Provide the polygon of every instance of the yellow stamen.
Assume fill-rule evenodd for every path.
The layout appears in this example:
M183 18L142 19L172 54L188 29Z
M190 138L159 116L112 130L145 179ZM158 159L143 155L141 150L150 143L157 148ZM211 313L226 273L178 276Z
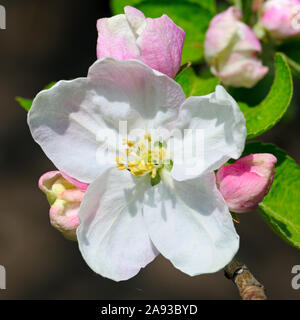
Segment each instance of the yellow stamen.
M131 147L135 147L135 145L134 141L130 140L126 139L128 138L123 138L123 145L128 145L131 149Z
M145 133L144 137L146 141L147 140L149 142L151 142L151 137L149 133Z
M144 141L142 140L140 140L138 144L139 144L140 151L141 149L142 151L146 149L146 145Z
M126 156L124 161L122 157L116 157L117 168L120 170L129 170L134 176L139 177L143 176L148 175L153 179L157 177L159 171L158 170L164 166L166 155L166 149L164 148L162 143L157 143L152 146L152 140L150 134L146 133L143 138L135 144L134 142L125 138L123 140L123 144L128 146L127 148L125 147L124 153Z
M119 170L123 170L127 169L126 165L122 163L117 163L117 167Z

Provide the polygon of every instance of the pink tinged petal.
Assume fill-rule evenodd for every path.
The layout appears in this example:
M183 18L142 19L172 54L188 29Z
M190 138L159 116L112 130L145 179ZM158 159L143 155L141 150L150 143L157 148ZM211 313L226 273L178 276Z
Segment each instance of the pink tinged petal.
M239 23L238 33L239 39L234 46L232 50L235 51L240 52L244 51L255 52L260 53L262 49L259 41L255 34L250 27L243 23Z
M83 199L84 195L84 192L80 190L74 189L70 190L67 190L61 193L58 197L60 199L64 200L68 202L76 202L80 203Z
M205 56L209 63L212 63L215 58L231 44L238 31L239 26L239 20L241 19L242 15L240 10L234 7L230 7L225 11L215 16L210 23L208 30L206 34L205 43Z
M119 91L125 92L130 104L130 108L126 114L121 118L120 109L115 109L116 115L116 120L128 120L128 130L130 133L131 127L137 127L141 130L141 123L144 122L142 128L152 128L156 129L163 126L176 119L181 105L185 100L185 95L180 85L172 79L163 74L152 69L141 62L136 60L118 61L107 57L106 59L98 61L89 69L88 77L96 81L104 79L115 84Z
M268 72L268 68L263 66L261 62L256 55L261 52L261 44L252 30L245 24L241 20L241 14L239 10L231 6L229 9L215 17L212 21L206 35L205 46L205 55L207 60L211 67L211 72L222 80L224 84L236 87L252 87Z
M106 57L112 57L116 59L122 60L129 59L138 59L140 55L140 51L136 44L136 39L134 34L124 14L118 15L111 18L103 18L98 20L97 23L98 36L97 45L97 55L98 59Z
M39 180L39 187L46 195L51 206L50 211L50 219L51 225L60 231L67 239L76 241L76 230L79 224L78 211L84 195L84 192L87 186L59 171L53 171L43 174ZM81 189L78 188L79 185Z
M80 223L78 216L79 206L80 208L80 203L75 203L64 205L59 204L61 203L54 203L50 209L50 221L51 225L63 234L66 239L74 241L77 241L76 231Z
M163 15L162 17L154 19L147 18L147 24L145 29L137 40L137 43L141 51L141 55L140 60L152 68L165 74L172 78L175 77L180 68L181 62L182 50L185 36L185 32L179 27L167 16Z
M174 266L183 272L191 276L218 271L231 261L238 249L239 245L239 238L234 228L231 216L225 202L216 187L214 174L210 173L200 178L181 182L169 180L164 177L161 183L147 191L145 195L144 214L148 230L152 241L161 254L171 261Z
M232 53L225 65L223 65L220 72L214 71L214 74L220 78L224 84L235 87L241 87L241 86L249 88L253 87L256 83L264 77L268 71L268 67L263 66L261 61L257 58L238 53Z
M142 211L143 199L145 191L151 187L149 179L140 178L136 178L127 171L121 171L114 168L108 170L92 183L88 189L81 206L79 214L81 223L77 231L79 247L83 257L92 270L104 277L117 281L126 280L134 276L157 256L158 252L153 245L148 235L145 224Z
M240 159L233 164L222 167L217 174L217 184L221 192L231 211L239 213L252 211L256 209L258 205L268 193L272 183L275 171L274 167L277 161L276 157L270 154L253 154Z
M89 185L85 183L79 181L71 177L65 173L61 172L62 176L68 181L76 187L82 191L86 191L86 189L87 189Z
M55 181L60 177L62 173L59 171L49 171L51 172L47 172L41 176L38 182L38 185L41 191L43 191L46 195L46 193L51 191L51 188L54 182Z
M174 78L180 67L182 50L185 34L183 30L179 27L169 18L165 15L159 18L154 19L148 18L147 20L141 11L129 6L125 6L125 15L119 15L109 18L99 19L97 23L98 34L97 51L97 55L98 59L110 56L116 59L122 60L129 59L137 59L144 62L148 66L169 76Z
M270 34L275 38L279 39L283 39L291 37L300 36L300 0L273 0L271 1L266 1L263 7L263 14L261 19L261 23Z
M129 6L125 6L124 9L125 15L129 23L133 28L134 30L138 30L146 21L146 18L143 13L139 10L133 7Z

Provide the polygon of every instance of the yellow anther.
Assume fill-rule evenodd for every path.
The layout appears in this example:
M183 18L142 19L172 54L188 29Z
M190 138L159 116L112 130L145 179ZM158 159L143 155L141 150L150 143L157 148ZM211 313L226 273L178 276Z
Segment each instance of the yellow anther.
M115 160L116 160L117 163L121 162L122 160L123 162L123 157L122 156L120 157L117 156Z
M151 170L155 167L154 166L153 164L148 162L147 164L147 168L150 170Z
M128 158L131 153L132 153L132 149L128 149L127 147L126 151L126 155Z
M131 167L135 167L137 163L137 161L135 160L133 161L128 162L128 166Z
M138 165L141 170L145 170L146 169L146 165L144 160L142 160L138 163L140 164Z
M142 150L142 151L146 149L146 145L144 141L142 140L141 140L138 142L140 150Z
M124 154L125 160L123 160L123 157L116 157L117 168L120 170L129 170L134 176L138 177L147 175L154 179L157 177L159 171L164 165L166 154L166 150L161 142L152 146L151 142L152 140L150 134L146 133L143 138L135 144L134 142L125 138L123 140L123 144L129 146L124 148Z
M151 137L149 133L145 133L144 138L149 142L151 142Z
M127 144L129 147L135 147L135 143L133 141L129 140L128 139Z
M135 145L134 141L128 140L127 138L123 138L123 145L128 145L130 147L135 147Z
M126 165L121 163L117 163L117 167L119 170L123 170L127 169Z

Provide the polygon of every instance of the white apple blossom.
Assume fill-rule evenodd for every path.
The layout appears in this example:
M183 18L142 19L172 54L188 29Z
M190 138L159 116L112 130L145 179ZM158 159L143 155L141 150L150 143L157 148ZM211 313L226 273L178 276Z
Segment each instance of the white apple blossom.
M239 238L236 232L227 206L216 186L214 170L218 169L231 158L238 159L243 151L246 135L245 119L234 99L219 85L215 92L206 96L186 98L181 88L174 80L136 60L117 61L111 58L103 58L92 65L86 78L58 82L54 87L38 94L28 115L28 122L33 137L59 170L80 181L90 184L85 194L79 211L80 225L76 231L80 250L84 259L93 270L103 276L117 281L129 279L135 275L160 253L172 262L175 267L192 276L221 270L233 257L239 248ZM127 124L128 135L120 136L119 127L120 121ZM181 145L175 132L187 132ZM203 152L194 154L192 149L201 143ZM191 159L193 163L202 163L187 170ZM194 134L198 129L201 133L201 142ZM109 131L110 140L103 136ZM136 132L145 132L142 137Z

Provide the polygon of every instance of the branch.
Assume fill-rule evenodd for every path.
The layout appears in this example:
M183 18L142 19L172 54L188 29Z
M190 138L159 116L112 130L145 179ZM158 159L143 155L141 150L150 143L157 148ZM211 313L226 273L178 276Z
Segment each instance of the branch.
M233 259L224 269L226 277L234 282L238 289L241 297L244 300L266 300L267 298L265 294L263 285L258 282L247 267L246 265L240 262L235 259Z

